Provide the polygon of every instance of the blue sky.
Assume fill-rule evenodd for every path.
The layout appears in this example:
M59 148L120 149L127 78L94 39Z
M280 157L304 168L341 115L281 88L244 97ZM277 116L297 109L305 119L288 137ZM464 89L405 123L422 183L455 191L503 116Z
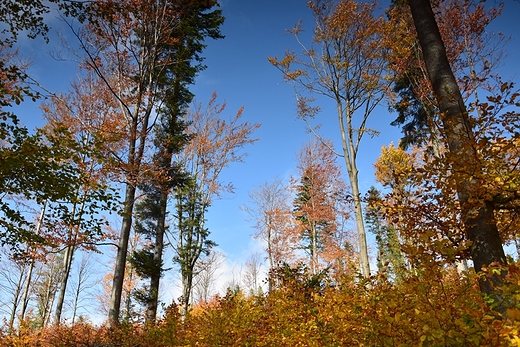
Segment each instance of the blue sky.
M221 7L226 18L222 31L226 39L208 42L208 46L204 53L207 69L201 73L192 89L198 101L205 105L215 90L218 94L218 102L227 101L227 108L223 116L233 116L242 105L245 109L243 119L253 123L262 123L261 127L255 134L260 140L244 149L248 154L244 163L235 163L222 172L221 179L235 185L235 194L229 194L214 202L208 214L207 225L211 232L211 237L229 260L224 266L230 272L252 253L260 251L260 245L250 237L254 231L239 207L248 202L248 193L262 183L273 180L276 176L287 179L295 172L297 154L304 143L312 136L306 131L305 124L296 117L295 97L292 87L284 82L281 73L268 62L267 57L282 56L287 49L298 49L294 37L286 33L286 29L293 27L299 20L303 20L303 27L309 35L312 31L312 17L305 0L221 0ZM372 115L368 126L381 132L380 136L372 139L364 137L359 154L360 187L363 194L373 183L373 164L379 155L381 146L396 143L400 137L400 130L388 124L396 117L389 113L384 103ZM53 49L40 41L23 40L22 45L35 61L31 71L47 88L57 91L66 90L75 73L75 64L58 62L50 58L48 52ZM520 23L517 16L520 12L520 2L508 0L502 16L490 27L496 31L501 31L513 38L507 48L509 53L500 72L506 77L516 77L519 43L516 36L520 29ZM324 111L320 115L323 133L338 144L339 133L332 101L328 104L320 104ZM19 108L18 114L28 126L41 125L30 104Z
M223 27L224 40L208 42L208 47L205 53L207 69L201 73L193 90L199 102L206 102L215 89L220 100L227 100L227 112L231 115L244 104L244 120L263 124L257 133L261 140L245 149L249 154L244 163L233 164L223 174L223 180L232 181L236 189L236 193L214 203L208 216L208 225L214 239L231 260L240 260L247 256L255 246L250 236L253 231L246 215L238 207L248 201L247 193L257 186L278 176L284 178L295 172L296 154L311 135L307 133L305 124L296 117L295 97L291 86L285 83L280 72L268 62L267 57L282 56L287 49L298 50L294 37L285 31L301 20L308 35L312 32L312 17L305 0L264 1L246 0L224 0L221 5L226 21ZM396 115L389 113L386 105L382 104L371 116L369 127L382 132L377 138L365 137L362 142L359 156L360 186L363 193L373 184L373 164L379 155L381 146L397 142L401 135L400 130L389 125ZM501 31L512 38L507 48L508 53L500 72L505 77L515 77L519 43L516 34L520 29L517 15L520 11L520 2L508 0L505 4L503 14L491 27L493 31ZM332 104L322 104L324 111L319 115L323 133L339 144L339 132Z
M261 140L244 149L248 154L244 163L234 163L222 173L222 180L234 183L236 193L213 203L208 216L208 222L213 238L231 259L241 258L248 250L252 230L238 206L247 202L247 194L255 187L278 176L284 178L293 173L296 166L296 156L302 145L312 136L306 130L305 124L296 117L295 97L292 87L283 81L282 74L268 62L267 57L282 56L287 49L299 52L294 37L286 32L301 19L309 44L313 26L312 17L305 0L221 0L221 8L226 19L222 29L225 38L220 40L210 40L204 53L207 69L201 72L192 88L197 102L205 105L215 90L218 94L218 101L228 103L224 116L233 116L242 105L245 109L243 119L253 123L262 123L261 128L254 134ZM53 30L51 34L51 44L47 45L41 40L22 39L23 53L28 55L33 62L30 73L47 88L54 91L65 91L76 74L76 63L57 61L49 56L55 54L58 41ZM373 182L372 165L379 155L381 146L396 143L400 137L400 130L389 125L396 115L388 113L386 104L382 104L370 117L369 127L382 132L377 138L365 137L362 142L359 157L360 182L362 192L366 191ZM520 12L520 1L507 0L502 16L490 25L493 31L500 31L512 37L507 49L508 53L500 72L504 77L515 77L516 63L520 46L516 34L520 29L516 14ZM335 113L332 102L319 104L324 110L318 117L322 125L322 133L337 143L339 134ZM18 113L24 122L30 126L42 125L31 103L20 107ZM59 29L60 22L49 15L53 29Z
M222 177L234 183L236 193L214 203L208 216L208 224L214 239L232 260L242 258L251 252L251 235L254 231L239 207L248 201L247 194L257 186L276 177L287 178L295 172L297 154L302 146L312 135L307 132L304 122L297 119L294 92L291 86L285 83L281 73L267 61L267 57L281 57L287 49L297 49L295 38L286 32L301 19L308 35L312 32L312 16L304 1L226 1L221 4L226 20L223 28L224 40L210 42L206 54L207 70L200 75L194 89L198 101L207 100L214 89L218 92L219 98L227 101L229 114L235 111L244 104L244 120L263 124L257 133L261 140L245 149L248 153L244 163L232 164ZM399 140L399 130L388 126L391 118L384 105L374 113L374 119L371 126L382 132L380 137L372 140L367 137L360 155L360 181L364 191L372 184L372 164L378 156L381 145ZM334 105L331 101L329 110L326 104L321 105L324 110L321 115L322 131L326 136L336 140L339 135Z

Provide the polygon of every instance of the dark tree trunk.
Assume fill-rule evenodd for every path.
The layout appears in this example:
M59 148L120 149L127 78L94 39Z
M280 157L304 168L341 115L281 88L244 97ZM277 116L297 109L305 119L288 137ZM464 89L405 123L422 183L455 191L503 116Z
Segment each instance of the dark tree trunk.
M409 0L409 4L420 43L423 53L423 58L442 114L441 118L447 140L454 173L457 181L457 192L460 202L462 215L468 239L472 242L470 251L476 272L481 270L485 266L495 263L505 264L506 259L494 216L494 207L492 201L487 201L480 197L478 183L474 180L468 179L472 173L479 173L481 169L474 146L473 131L468 121L468 114L459 88L448 60L443 42L429 0ZM492 284L483 279L480 283L482 292L492 293ZM497 284L501 282L501 277L497 276L491 279Z
M120 238L118 247L114 272L113 285L111 295L108 317L108 327L115 327L119 322L120 308L125 272L127 254L131 228L132 224L132 218L136 189L134 185L130 183L127 183L126 188L123 216Z

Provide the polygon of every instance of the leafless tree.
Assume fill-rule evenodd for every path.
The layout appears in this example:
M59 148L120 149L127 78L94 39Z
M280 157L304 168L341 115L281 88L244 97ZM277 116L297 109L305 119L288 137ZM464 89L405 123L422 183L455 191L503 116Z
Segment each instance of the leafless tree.
M291 196L289 189L279 178L275 178L272 182L267 182L260 185L256 189L249 193L250 203L241 207L251 218L250 221L254 222L253 226L256 230L254 237L259 239L264 242L266 249L270 270L274 269L277 265L283 262L288 262L292 256L292 248L289 235L287 229L291 228L292 222L292 217L290 201Z
M262 271L261 267L263 263L261 255L258 253L252 253L246 261L245 266L245 270L243 276L243 280L245 288L251 295L256 295L260 294L261 282L260 284L261 279L260 278Z
M209 254L202 260L197 263L196 268L196 274L194 280L194 298L195 302L199 301L208 302L215 291L216 273L225 261L225 257L224 254L216 250L212 249Z

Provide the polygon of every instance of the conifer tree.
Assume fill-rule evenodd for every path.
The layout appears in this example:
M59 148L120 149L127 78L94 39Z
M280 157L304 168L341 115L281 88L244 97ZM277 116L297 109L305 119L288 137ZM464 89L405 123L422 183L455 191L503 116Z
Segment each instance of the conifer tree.
M400 248L400 243L397 231L394 226L385 221L381 208L380 203L382 199L380 192L373 186L367 191L367 206L365 210L365 218L368 230L376 236L376 242L378 250L377 263L379 271L384 272L388 277L398 278L405 265L405 260Z

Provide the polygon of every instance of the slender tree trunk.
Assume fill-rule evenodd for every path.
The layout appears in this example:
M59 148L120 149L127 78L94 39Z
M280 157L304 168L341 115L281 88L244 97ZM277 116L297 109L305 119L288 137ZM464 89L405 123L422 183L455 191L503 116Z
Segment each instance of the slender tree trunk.
M317 257L317 234L316 223L312 221L311 226L311 231L312 245L311 251L312 271L315 276L317 272L318 255Z
M190 301L191 297L191 291L193 286L192 284L193 276L189 276L189 269L185 269L187 270L184 275L182 281L183 288L182 305L182 311L184 316L186 316L189 310Z
M20 312L20 318L23 320L27 309L29 299L29 295L31 284L32 275L35 263L34 258L32 258L30 263L25 283L24 290L21 300L21 304L22 304Z
M54 320L56 324L60 324L63 306L66 294L66 290L74 257L74 253L76 248L76 243L79 230L79 225L75 226L70 226L69 228L68 243L65 252L63 261L64 263L64 268L60 286ZM83 199L78 215L78 223L81 223L82 216L85 203ZM75 203L72 212L73 220L76 216L76 209L77 205ZM79 190L76 195L77 197L79 194Z
M73 307L72 313L71 324L74 325L77 313L78 306L79 302L79 298L81 290L82 285L81 284L82 278L81 274L82 270L80 268L80 272L78 276L78 284L76 288L75 293Z
M115 327L119 321L121 300L123 290L123 286L128 248L129 241L132 222L132 216L136 191L135 186L129 182L126 185L126 190L122 224L119 243L117 251L114 273L113 284L109 306L108 321L108 327Z
M63 272L61 278L60 290L59 290L55 312L54 320L55 324L60 324L61 320L62 311L66 293L66 288L70 274L71 267L73 258L74 248L72 245L68 245L65 250L63 262L63 267L64 265Z
M34 256L30 263L25 285L24 292L21 300L22 304L20 314L20 318L24 320L25 313L27 309L29 299L29 295L31 283L32 275L35 263ZM47 204L47 199L43 203L41 212L37 227L36 234L40 235L41 228L43 223L43 219L45 215L46 206Z
M13 303L11 310L11 313L8 325L8 332L10 335L13 331L14 323L16 316L16 312L18 308L18 306L20 302L20 297L22 293L22 289L24 278L24 272L25 264L20 270L20 274L19 278L17 282L16 289L14 294Z
M355 216L359 247L359 255L361 272L364 278L368 278L370 275L370 268L368 250L363 215L363 208L359 188L358 175L358 171L356 163L357 151L356 146L354 143L354 131L350 120L346 120L348 124L345 124L345 120L343 114L343 105L338 99L337 103L339 124L341 133L343 150L345 162L346 165L353 197L354 209L354 216ZM347 113L351 111L347 109Z
M43 292L43 296L41 304L42 308L41 316L42 320L42 327L46 327L49 325L53 306L55 301L57 288L56 279L57 274L59 271L59 266L56 261L53 261L46 280L44 284Z
M425 63L442 114L441 118L448 141L448 147L453 160L454 174L461 172L474 172L479 173L481 169L472 144L474 143L473 130L469 124L467 111L459 88L447 58L445 48L429 0L408 0L422 49ZM486 201L478 195L478 183L474 180L465 179L458 176L457 181L457 193L460 201L462 217L468 238L472 243L470 250L476 272L481 270L485 266L495 263L505 264L506 260L494 215L494 206L492 201ZM493 285L483 277L480 282L480 287L483 292L490 294L493 290ZM494 276L491 281L497 284L501 282L501 276Z

